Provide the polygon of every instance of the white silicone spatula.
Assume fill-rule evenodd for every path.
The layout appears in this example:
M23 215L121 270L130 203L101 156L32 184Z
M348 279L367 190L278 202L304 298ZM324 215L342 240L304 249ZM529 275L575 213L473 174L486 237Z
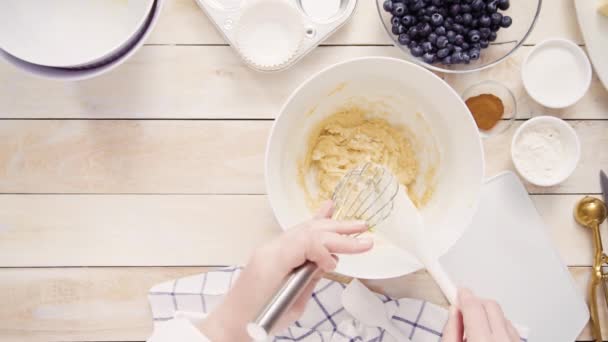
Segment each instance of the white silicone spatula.
M421 262L438 285L450 303L456 304L457 289L453 282L440 263L437 256L434 256L432 243L429 239L428 231L425 229L424 222L418 210L407 195L407 191L404 189L399 193L394 200L393 216L388 223L379 230L393 243L399 248L401 248L413 254Z
M407 336L396 328L391 322L386 311L385 306L379 298L375 295L357 279L353 279L342 293L342 302L344 307L353 317L366 325L373 327L379 327L383 329L390 335L398 341L411 341Z

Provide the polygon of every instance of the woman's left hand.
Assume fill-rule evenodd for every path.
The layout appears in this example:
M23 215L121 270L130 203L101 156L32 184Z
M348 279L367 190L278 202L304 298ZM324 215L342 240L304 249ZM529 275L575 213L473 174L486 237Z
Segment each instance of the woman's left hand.
M278 329L284 328L295 321L302 313L317 283L325 272L332 272L337 264L337 259L333 254L353 254L365 252L372 248L373 240L366 238L356 238L347 236L367 231L367 224L359 221L335 221L330 219L333 212L333 203L326 202L314 219L286 231L280 236L257 249L233 287L218 308L211 313L201 325L201 331L213 341L245 341L250 340L246 332L246 325L254 320L262 308L280 287L291 272L308 260L317 263L319 270L313 280L278 324Z

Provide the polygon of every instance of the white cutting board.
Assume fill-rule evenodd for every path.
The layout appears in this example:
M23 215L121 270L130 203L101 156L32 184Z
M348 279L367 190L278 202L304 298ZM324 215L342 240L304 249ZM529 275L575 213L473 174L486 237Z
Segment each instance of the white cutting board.
M470 287L477 295L494 299L501 304L507 317L519 325L526 326L529 330L529 342L573 342L589 320L588 308L580 291L576 286L567 268L561 260L547 232L550 228L544 224L519 178L513 172L506 172L488 180L482 189L478 213L474 216L472 224L463 236L447 254L439 259L458 287ZM566 211L562 215L570 215Z
M598 0L575 0L575 4L578 17L578 21L586 46L587 51L593 64L594 68L605 88L608 90L608 17L601 16L597 10Z

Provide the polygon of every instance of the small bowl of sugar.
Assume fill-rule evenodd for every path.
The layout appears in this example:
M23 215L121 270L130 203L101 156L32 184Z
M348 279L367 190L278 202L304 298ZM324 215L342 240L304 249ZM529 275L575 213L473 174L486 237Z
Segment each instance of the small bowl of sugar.
M511 156L516 169L523 178L534 185L546 187L557 185L566 180L574 171L580 158L580 142L576 132L566 121L550 116L539 116L527 121L518 128L513 137L511 145Z

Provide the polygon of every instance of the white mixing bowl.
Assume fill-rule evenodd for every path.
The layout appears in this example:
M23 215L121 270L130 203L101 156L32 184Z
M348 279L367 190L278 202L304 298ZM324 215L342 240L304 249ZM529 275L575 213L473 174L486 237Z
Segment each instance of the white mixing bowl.
M0 4L0 47L9 54L26 62L42 66L62 68L87 67L104 61L125 48L141 29L149 16L154 0L120 1L94 0L47 0L43 1L33 0L2 0Z
M164 4L165 0L153 0L150 13L136 34L131 37L127 42L125 46L121 48L98 63L79 68L59 68L35 64L25 61L14 56L5 51L0 48L0 59L3 59L18 69L22 70L36 76L48 79L67 81L75 81L88 79L96 77L106 73L116 68L130 58L144 43L152 31L159 17Z
M421 210L433 247L432 256L440 257L455 243L468 226L476 208L484 174L483 149L476 125L466 106L458 94L436 75L415 64L392 58L372 57L355 59L332 66L311 77L289 97L274 125L267 148L266 161L266 182L269 199L274 212L284 230L311 217L311 212L306 204L305 194L298 181L298 164L305 156L309 134L317 123L348 103L355 103L368 107L372 116L388 114L385 118L393 124L404 124L415 134L414 148L423 170L431 165L434 158L438 156L435 191L431 199ZM381 227L377 227L375 247L369 252L361 255L341 256L336 272L359 278L376 279L396 277L418 270L423 266L409 253L396 248L381 237Z

